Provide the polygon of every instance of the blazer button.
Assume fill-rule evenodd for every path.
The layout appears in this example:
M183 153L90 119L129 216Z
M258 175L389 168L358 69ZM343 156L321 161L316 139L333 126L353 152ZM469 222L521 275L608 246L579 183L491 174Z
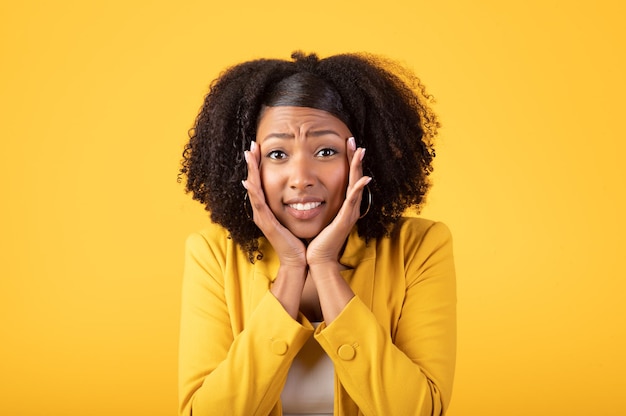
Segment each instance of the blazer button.
M338 348L338 354L340 358L346 361L350 361L351 360L355 357L356 353L355 349L350 345L346 344L343 345Z
M287 353L288 347L286 342L281 340L276 340L272 342L271 346L271 350L274 354L279 355L283 355Z

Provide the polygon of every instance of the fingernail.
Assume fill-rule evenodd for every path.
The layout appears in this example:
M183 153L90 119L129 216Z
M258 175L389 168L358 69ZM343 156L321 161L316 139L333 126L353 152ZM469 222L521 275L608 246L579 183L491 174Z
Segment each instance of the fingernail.
M371 177L369 177L366 182L366 185L370 183L371 182L373 178Z
M248 151L244 151L244 157L247 164L249 162L249 158Z
M349 139L348 137L348 145L351 150L356 150L356 145L354 137L350 137Z
M256 143L255 141L251 141L250 147L250 151L253 152L256 148Z
M364 157L366 149L364 148L362 148L362 151L360 155L360 160L362 161Z
M247 181L243 180L241 182L244 188L247 189L248 189L247 184L246 186L246 182Z

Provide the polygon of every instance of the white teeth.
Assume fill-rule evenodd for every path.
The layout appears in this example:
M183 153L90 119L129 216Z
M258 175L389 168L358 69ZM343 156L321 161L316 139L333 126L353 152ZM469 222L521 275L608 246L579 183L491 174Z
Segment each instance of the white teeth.
M321 205L321 202L311 202L307 203L303 203L305 204L300 203L294 204L289 204L289 207L301 211L310 210L315 208Z

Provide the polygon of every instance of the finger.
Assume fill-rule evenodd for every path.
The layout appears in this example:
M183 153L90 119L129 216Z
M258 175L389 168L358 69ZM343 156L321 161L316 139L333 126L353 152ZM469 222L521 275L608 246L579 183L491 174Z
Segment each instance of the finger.
M358 151L354 137L349 137L346 144L347 152L348 164L349 170L348 187L352 186L355 181L352 174L352 167L355 160L355 155Z
M368 176L364 176L357 181L352 188L348 190L345 200L337 215L333 221L339 227L343 229L350 230L357 221L361 215L360 210L364 187L370 182L372 178Z
M347 140L346 144L347 154L347 160L349 165L351 165L353 158L354 155L357 149L354 137L349 137Z
M357 181L349 191L348 191L344 205L346 204L358 213L363 192L366 185L370 182L372 178L368 176L363 176L357 180Z
M365 148L358 148L354 153L350 164L350 168L348 184L348 191L353 187L359 179L363 177L363 159L365 155Z
M260 147L256 142L257 141L251 141L250 150L250 152L253 158L253 162L257 168L260 167L260 160L261 162Z
M244 152L248 174L246 181L249 187L252 183L256 186L261 186L259 164L258 147L254 141L252 141L250 146L250 150Z
M260 175L259 162L259 154L258 147L254 141L251 142L250 150L244 152L244 156L246 161L248 173L246 180L242 181L243 186L246 188L251 206L253 211L253 219L260 227L259 219L264 216L267 221L267 212L269 208L266 203L265 195L262 188ZM265 214L261 216L260 214Z

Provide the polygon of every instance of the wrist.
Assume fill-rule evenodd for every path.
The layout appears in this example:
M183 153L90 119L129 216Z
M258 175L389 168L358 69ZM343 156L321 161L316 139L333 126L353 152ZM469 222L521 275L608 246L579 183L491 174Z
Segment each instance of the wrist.
M300 270L305 271L307 267L306 256L304 254L300 256L298 255L289 256L291 255L285 256L279 256L279 260L280 268L284 268L292 271L296 271Z
M271 286L270 291L282 305L285 310L293 319L297 319L301 296L306 276L306 268L298 267L292 267L281 265L279 268L275 279Z
M324 261L309 263L308 268L309 273L314 280L318 280L330 277L340 276L341 264L337 261L327 260L329 261Z
M306 262L309 269L314 268L318 269L340 267L339 259L339 255L317 255L317 253L311 255L312 253L307 252Z
M279 266L278 272L278 276L282 275L287 276L292 279L299 277L303 279L306 277L307 271L307 264L289 263L285 263L281 262Z

